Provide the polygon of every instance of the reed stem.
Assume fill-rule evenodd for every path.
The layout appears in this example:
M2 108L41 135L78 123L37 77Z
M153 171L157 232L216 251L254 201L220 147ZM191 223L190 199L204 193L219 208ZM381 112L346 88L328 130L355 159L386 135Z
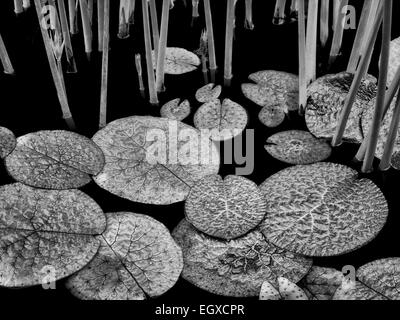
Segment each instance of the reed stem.
M67 72L70 73L76 73L77 69L72 46L70 34L68 26L68 20L65 6L64 1L59 1L57 2L58 6L61 26L64 39L65 43L66 56L68 64L67 68Z
M129 8L130 4L130 0L120 0L119 15L119 25L118 38L123 39L128 38L129 36L129 13L130 9Z
M333 2L333 12L332 25L332 29L334 32L337 26L337 22L338 23L341 12L341 7L340 5L342 0L332 0Z
M161 27L159 45L159 50L157 59L156 70L156 88L157 92L161 92L165 90L164 82L165 72L165 62L167 43L168 36L169 14L171 0L163 0L162 12ZM154 102L156 101L153 96ZM148 12L147 15L148 17ZM158 103L158 98L157 101Z
M318 10L319 0L309 0L308 9L307 29L306 40L306 80L307 80L306 84L308 85L316 79L316 70L317 48L317 40L318 18Z
M305 109L307 101L307 86L306 63L306 40L305 21L304 0L298 0L298 35L299 57L299 114L302 115Z
M21 0L14 0L14 11L16 15L17 13L17 15L22 13L23 11L23 1Z
M344 15L341 9L348 5L348 0L342 0L338 9L339 10L335 28L332 43L329 59L328 65L331 66L335 62L337 58L340 54L340 50L342 45L344 29L344 25L343 21Z
M235 0L227 0L227 9L226 24L225 47L224 80L225 86L229 87L233 76L232 73L232 67L233 45L233 40L235 20Z
M156 4L155 0L150 0L149 4L150 6L151 27L152 31L153 41L154 55L157 59L159 51L159 42L160 38L157 11Z
M381 9L375 20L373 30L372 28L371 33L368 38L368 46L363 54L358 68L355 75L348 95L347 95L343 109L341 112L339 121L332 142L333 147L337 146L341 144L343 135L346 128L347 122L359 88L363 78L367 72L373 51L376 40L382 20L382 11Z
M146 58L147 74L149 91L150 101L151 105L158 105L158 99L156 87L156 82L154 72L152 52L151 43L151 39L150 26L149 17L148 0L142 0L142 5L143 25L145 44ZM167 6L169 11L169 2L164 0L164 6L166 1L168 6ZM158 65L157 68L158 70Z
M199 0L192 0L192 18L198 18L200 16L199 13Z
M93 19L94 5L94 0L88 0L88 12L90 24L92 27L93 23Z
M107 109L108 87L108 80L109 58L109 37L110 31L109 33L110 17L110 0L104 0L104 22L103 45L102 68L102 72L101 91L100 108L100 112L99 127L102 128L106 126L107 120Z
M136 0L130 0L129 12L128 16L128 20L129 24L134 24L134 16L136 4Z
M249 30L253 30L254 29L253 16L253 0L245 0L245 28Z
M92 31L91 27L87 0L79 0L83 30L84 36L85 47L85 51L89 59L92 51Z
M29 0L23 0L23 9L26 10L30 8L31 6L31 1Z
M62 70L59 70L57 62L54 54L52 49L51 40L47 32L48 31L41 27L40 28L47 55L51 71L56 89L58 98L61 106L63 117L71 130L75 130L75 125L71 114L65 89L64 80ZM42 8L40 0L35 0L35 6L39 24L41 24L42 18Z
M285 12L286 0L277 0L276 2L273 20L273 24L277 25L281 25L285 23L285 17L286 19Z
M208 52L209 60L209 64L211 76L212 81L215 82L216 72L217 71L216 56L215 47L214 34L212 16L211 8L210 4L210 0L204 0L204 7L206 24L207 34ZM246 0L248 2L253 0Z
M292 0L290 8L290 17L292 21L297 21L298 17L299 4L300 0Z
M145 89L144 85L143 78L142 64L141 57L140 53L139 53L135 55L135 64L138 76L139 88L140 91L143 97Z
M325 47L329 37L329 19L330 5L330 1L328 0L321 0L320 17L320 37L321 47Z
M69 17L70 31L72 35L77 34L78 32L77 9L78 11L78 0L68 0L68 7Z
M10 59L3 40L1 34L0 35L0 59L2 63L4 69L4 73L9 74L14 74L15 72Z
M103 45L104 25L104 0L97 0L97 12L98 32L98 51L101 52L103 51Z
M369 172L372 170L373 162L380 132L380 129L383 116L385 99L388 70L392 22L392 12L393 0L384 0L384 9L383 28L382 43L380 67L378 86L378 90L375 109L371 127L365 156L362 168L362 172Z

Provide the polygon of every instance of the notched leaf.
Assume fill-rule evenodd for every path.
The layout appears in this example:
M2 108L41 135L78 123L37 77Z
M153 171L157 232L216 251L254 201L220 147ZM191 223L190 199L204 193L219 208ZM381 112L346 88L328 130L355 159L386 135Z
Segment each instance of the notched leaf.
M161 117L166 118L173 120L181 121L188 117L191 111L191 109L190 104L188 100L184 100L182 103L180 98L178 98L170 101L163 105L160 111Z
M103 232L106 224L105 217L101 209L89 196L78 190L66 190L62 191L35 189L19 183L0 187L0 285L8 287L22 287L48 283L46 282L47 271L51 271L51 276L55 281L68 276L84 267L93 257L96 253L100 244L99 240L93 237Z
M6 167L10 175L16 180L25 184L35 187L51 189L65 189L78 188L83 186L91 181L91 175L96 175L101 171L104 165L104 157L101 151L90 139L75 133L67 131L55 130L57 131L40 131L22 136L17 139L17 145L13 152L6 159Z
M195 97L198 102L205 103L210 102L216 99L218 99L221 94L223 88L219 85L216 86L214 83L210 83L197 90Z
M98 253L88 266L70 278L67 283L67 288L76 296L81 299L112 300L140 300L160 296L174 286L183 268L182 251L172 238L166 227L159 222L145 215L121 212L121 213L107 213L107 230L99 237L101 244Z

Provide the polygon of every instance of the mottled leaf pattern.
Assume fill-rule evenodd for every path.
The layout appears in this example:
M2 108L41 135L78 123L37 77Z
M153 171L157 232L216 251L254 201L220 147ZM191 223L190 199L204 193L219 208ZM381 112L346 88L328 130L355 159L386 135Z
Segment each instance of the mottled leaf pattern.
M331 148L329 144L322 140L316 138L308 132L299 130L291 130L278 133L268 138L265 148L271 156L283 162L290 164L310 164L325 160L331 155Z
M283 277L279 277L278 279L279 291L281 296L283 300L308 300L307 296L303 290L294 283L287 279Z
M278 290L268 281L264 281L264 282L261 287L259 298L259 300L281 300L282 298Z
M16 138L12 131L4 127L0 127L0 159L3 159L13 151L16 145Z
M390 58L389 62L388 75L387 84L389 87L395 77L397 71L400 66L400 37L391 41L390 48Z
M195 97L198 102L205 103L213 101L217 99L218 99L221 94L223 88L219 85L216 86L214 83L210 83L197 90Z
M224 239L232 239L243 235L257 226L262 220L266 212L266 206L264 197L257 185L253 182L243 177L235 176L228 176L223 179L218 175L211 175L197 182L191 190L185 204L185 212L187 220L199 230L211 236Z
M377 292L369 288L363 284L357 281L354 282L346 280L342 284L337 290L334 295L332 300L387 300L386 298Z
M194 116L194 123L195 127L201 130L210 130L210 138L215 141L222 141L231 139L242 133L248 122L248 116L246 111L243 107L229 99L225 99L222 104L218 99L202 105L197 111Z
M172 235L182 249L184 261L183 278L201 288L215 294L238 297L259 296L261 286L265 281L269 281L273 284L277 284L277 278L282 275L294 282L298 281L307 273L311 266L312 260L303 257L278 248L266 241L263 235L258 231L252 231L245 236L231 241L220 241L202 234L184 220L177 226Z
M356 171L343 165L328 163L318 163L313 165L289 167L269 177L260 187L267 200L267 215L262 224L261 229L267 239L272 243L284 249L308 256L332 256L346 253L355 250L374 239L386 223L388 212L388 205L380 189L370 179L358 179Z
M79 270L89 262L97 252L100 242L94 236L102 233L106 224L105 217L100 207L89 197L80 191L76 190L59 191L36 189L18 183L0 187L0 286L17 287L30 286L44 283L43 278L47 275L46 270L54 269L54 281L66 277Z
M69 279L67 286L73 294L82 299L113 300L142 300L148 297L155 297L161 295L173 287L178 279L183 267L182 252L173 239L166 227L159 222L147 216L133 213L120 212L120 213L107 213L107 229L99 238L102 243L98 252L89 265Z
M105 155L106 161L103 171L94 178L95 182L101 187L116 195L136 202L156 204L169 204L184 201L195 182L208 175L218 173L219 167L219 156L216 146L210 141L208 136L202 135L192 127L176 121L160 118L134 116L114 121L101 130L93 137L93 141L100 147Z
M261 123L265 125L266 127L273 128L277 127L283 123L285 119L285 114L279 106L275 105L268 105L264 107L263 107L258 116L259 119Z
M166 53L164 70L166 74L178 75L190 72L196 70L201 63L200 58L195 54L183 48L171 47L166 48ZM154 50L153 53L153 61L154 69L156 69L156 59L154 56Z
M188 117L191 111L191 109L190 104L188 100L185 100L181 102L181 99L177 98L170 101L163 105L160 111L161 117L166 118L173 120L181 121Z
M91 181L91 175L95 175L101 171L104 165L104 157L100 149L89 139L73 132L56 130L58 131L40 131L22 136L17 139L17 145L13 152L6 159L6 167L11 176L18 181L34 187L53 189L63 189L78 188L85 185Z

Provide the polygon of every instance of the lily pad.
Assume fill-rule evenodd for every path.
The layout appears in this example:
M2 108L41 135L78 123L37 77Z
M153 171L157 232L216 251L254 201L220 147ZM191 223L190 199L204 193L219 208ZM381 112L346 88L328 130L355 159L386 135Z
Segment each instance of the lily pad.
M341 73L326 75L318 79L309 86L307 90L308 94L308 100L305 113L306 124L310 132L319 138L323 138L330 139L334 136L338 122L352 83L354 78L353 74L345 72ZM344 140L354 143L360 143L363 139L363 132L361 129L361 118L364 111L374 107L374 103L377 91L376 79L368 74L367 77L362 81L349 117L343 137Z
M390 46L390 54L388 70L388 74L387 85L390 86L390 85L394 79L398 69L400 66L400 58L399 60L400 54L400 37L391 41Z
M224 239L232 239L243 235L256 227L262 220L266 212L266 206L264 196L255 183L243 177L229 175L223 179L218 175L211 175L199 181L191 190L185 204L185 213L188 221L199 230L211 236Z
M105 217L100 207L89 197L78 190L65 190L61 191L37 189L18 183L0 187L0 285L8 287L24 287L47 283L46 278L50 270L54 281L67 277L84 267L94 256L99 248L100 242L95 236L102 233L106 224Z
M362 301L371 300L387 300L386 298L363 284L357 281L353 282L349 281L345 281L337 290L334 295L332 300L364 300Z
M183 267L182 252L173 239L165 226L159 222L145 215L121 212L121 213L107 213L107 229L99 238L101 245L99 251L91 262L82 270L70 278L66 285L77 298L95 300L142 300L146 298L160 296L174 286L179 277Z
M341 287L342 283L345 279L344 275L339 271L331 268L327 268L315 266L313 266L308 274L302 281L302 286L304 290L311 300L331 300L335 293L338 288Z
M18 138L16 147L12 153L6 158L6 167L9 173L15 180L34 187L53 189L69 189L82 187L91 181L91 175L96 175L101 171L104 165L104 157L101 151L90 139L75 133L67 131L55 130L57 131L41 131L25 135Z
M262 284L259 297L259 300L269 300L274 301L281 300L282 298L279 292L269 281L266 281Z
M208 136L201 135L199 131L190 126L184 124L177 121L161 118L135 116L114 121L110 123L93 137L93 141L101 148L105 155L106 163L103 170L94 179L99 186L116 195L137 202L152 204L171 204L185 200L191 188L195 182L208 175L218 173L219 167L219 154L215 145L210 141Z
M194 53L182 48L172 47L168 47L166 50L165 63L164 70L166 74L177 75L188 73L196 70L201 63L200 58ZM153 53L153 64L155 70L156 68L156 59L154 56L154 50Z
M225 99L222 103L218 99L202 105L197 111L194 116L194 124L197 129L209 131L211 140L216 141L223 141L231 139L239 135L246 128L248 121L248 116L246 111L243 107L229 99Z
M0 159L3 159L13 151L16 145L16 138L12 131L4 127L0 127Z
M188 100L183 100L185 101L181 102L181 99L177 98L168 102L164 105L162 107L160 111L161 117L166 118L173 120L181 121L188 117L191 111L190 104Z
M329 144L322 140L316 138L308 132L299 130L292 130L278 133L268 138L265 148L270 155L276 159L289 164L310 164L326 160L331 154L331 148Z
M223 88L219 85L216 86L214 83L210 83L197 90L195 97L198 102L205 103L213 101L217 99L218 99L221 94Z
M258 116L259 119L261 123L270 128L274 128L277 127L283 123L285 119L285 114L279 106L275 105L268 105L264 107L263 107Z
M184 267L182 277L196 286L215 294L227 296L242 297L259 296L260 289L264 281L269 281L273 284L277 284L278 277L283 276L294 282L298 281L307 273L311 266L312 260L303 257L278 248L266 241L260 231L252 231L245 236L234 240L224 241L209 237L199 232L184 219L173 232L173 236L183 251Z
M267 200L267 215L261 226L261 229L268 241L284 249L308 256L333 256L343 254L357 249L374 239L386 223L388 212L388 206L384 196L378 187L368 179L359 179L357 171L342 165L330 163L318 163L313 165L289 167L269 177L260 187Z
M357 278L364 284L375 291L380 293L383 296L391 300L400 300L400 258L387 258L385 259L377 260L369 263L361 267L357 271Z
M261 106L279 106L284 113L287 113L298 109L298 94L299 84L297 76L289 73L269 70L270 71L261 71L250 75L249 79L257 83L254 84L249 83L245 84L242 84L242 92L248 99Z
M287 279L283 277L278 277L278 289L276 289L272 284L267 281L264 282L261 288L260 295L260 300L308 300L308 298L304 291L294 283Z

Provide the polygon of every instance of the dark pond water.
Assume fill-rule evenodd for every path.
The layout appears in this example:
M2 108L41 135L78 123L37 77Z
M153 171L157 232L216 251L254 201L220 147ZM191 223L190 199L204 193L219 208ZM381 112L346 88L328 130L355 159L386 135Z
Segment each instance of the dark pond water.
M0 75L0 125L12 129L17 136L43 129L68 129L62 119L59 105L53 84L34 10L16 18L13 12L12 1L0 1L0 31L6 43L17 72L16 76ZM238 1L233 63L234 78L231 88L224 90L223 95L243 105L248 111L250 118L248 128L255 129L255 170L248 178L259 184L272 174L287 166L271 158L264 149L265 140L274 133L288 129L305 129L304 120L294 113L277 129L269 129L260 124L257 116L260 108L245 98L241 93L240 86L251 72L270 69L297 73L297 23L274 27L271 22L275 1L254 0L254 20L256 27L254 31L244 30L244 1ZM136 10L136 24L132 27L130 39L120 40L116 37L118 24L118 1L111 1L112 5L108 121L132 115L148 115L159 116L159 108L152 106L140 96L135 68L134 54L140 52L144 57L140 10ZM101 55L95 51L90 62L86 59L81 33L73 38L79 73L66 75L67 88L71 109L77 125L77 132L90 137L97 131L99 111ZM369 175L382 189L390 205L390 215L386 227L374 241L357 251L339 257L315 259L317 265L334 267L340 269L345 265L359 266L375 259L392 256L400 256L400 219L399 174L391 170L385 174L377 173ZM183 203L167 206L156 206L134 203L114 196L91 183L82 189L99 203L105 212L128 211L147 214L159 220L172 230L184 216ZM182 1L178 1L170 17L169 46L183 47L190 50L197 49L201 31L205 26L201 17L191 27L191 7L185 8ZM160 105L174 98L188 98L192 104L193 112L201 105L194 100L194 93L204 82L201 70L186 75L166 77L167 91L160 96ZM182 279L157 302L166 300L199 302L208 299L227 301L224 297L214 296L189 284ZM74 299L59 281L56 290L45 291L40 288L32 288L17 290L0 289L0 298L55 299ZM218 83L222 83L225 18L225 1L219 0L213 3L217 55L220 68ZM360 169L352 160L358 147L345 144L335 150L329 161L348 165ZM343 54L330 72L344 71L355 30L347 30ZM13 183L12 179L6 175L4 168L0 163L0 184ZM319 50L320 74L325 72L324 64L327 56L326 50ZM236 165L225 165L221 167L221 175L234 174ZM376 75L379 45L377 46L370 72ZM397 26L393 30L393 38L399 34ZM192 125L192 115L185 122ZM395 10L399 9L396 2Z

